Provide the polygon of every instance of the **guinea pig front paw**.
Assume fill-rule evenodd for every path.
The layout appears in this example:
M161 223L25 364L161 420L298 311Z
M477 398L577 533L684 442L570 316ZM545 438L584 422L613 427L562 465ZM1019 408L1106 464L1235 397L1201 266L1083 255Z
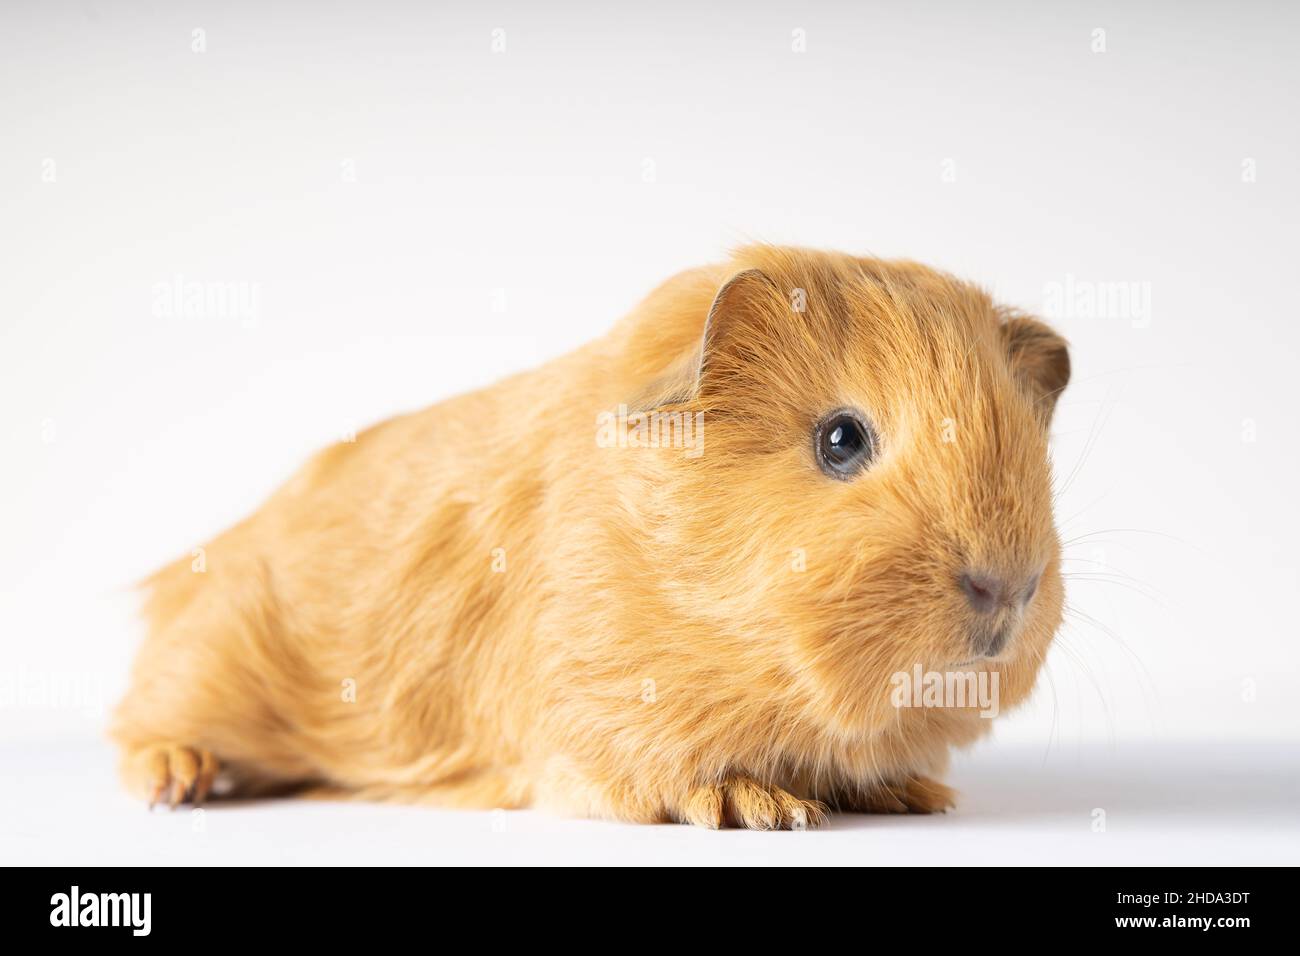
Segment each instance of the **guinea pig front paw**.
M712 829L728 826L760 830L790 829L800 830L818 826L826 821L827 807L819 801L799 799L779 787L764 784L747 777L732 777L721 783L699 787L688 796L682 812L684 822Z
M165 797L169 806L173 808L187 799L194 807L202 804L211 788L218 771L218 763L213 754L205 749L175 744L154 744L133 748L125 755L122 771L129 790L146 797L150 810Z
M918 776L891 783L875 785L867 789L838 795L834 802L837 808L852 812L871 813L903 813L926 814L942 812L955 807L955 791L943 784L925 777Z

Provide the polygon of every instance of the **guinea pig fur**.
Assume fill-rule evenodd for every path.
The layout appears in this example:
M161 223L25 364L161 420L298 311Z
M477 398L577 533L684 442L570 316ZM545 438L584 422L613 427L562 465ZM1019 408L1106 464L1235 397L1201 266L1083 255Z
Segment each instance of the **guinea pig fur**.
M565 815L764 829L814 826L831 810L931 813L953 805L942 776L952 747L971 744L992 724L977 706L898 706L898 675L949 673L994 679L1002 712L1028 696L1063 612L1059 538L1054 527L1047 427L1070 370L1066 342L1039 321L998 305L976 287L920 265L782 247L747 246L726 262L671 277L602 338L530 372L385 422L319 453L253 515L147 581L147 637L112 725L128 786L151 802L202 802L220 777L234 793L310 792L477 808L543 807Z

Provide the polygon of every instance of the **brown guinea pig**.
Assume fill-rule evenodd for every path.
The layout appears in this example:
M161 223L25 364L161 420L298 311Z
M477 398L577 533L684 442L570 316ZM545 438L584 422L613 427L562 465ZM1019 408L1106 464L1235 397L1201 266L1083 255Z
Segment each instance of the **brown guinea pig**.
M792 829L819 823L827 809L926 813L951 806L951 792L939 782L951 746L974 742L997 712L1027 697L1063 612L1046 428L1070 367L1065 341L1038 321L997 306L979 289L919 265L758 245L668 281L602 339L526 374L381 424L316 456L254 515L148 581L149 634L113 724L128 784L150 801L202 801L220 774L241 794L299 790L482 808L530 806L624 820Z

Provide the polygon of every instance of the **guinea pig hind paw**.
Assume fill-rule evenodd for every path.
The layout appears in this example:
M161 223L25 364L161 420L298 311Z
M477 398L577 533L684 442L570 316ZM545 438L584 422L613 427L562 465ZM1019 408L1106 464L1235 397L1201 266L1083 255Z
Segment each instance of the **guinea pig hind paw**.
M955 806L955 791L943 784L925 777L912 777L902 781L878 786L862 796L836 801L843 809L868 813L900 813L925 814L945 812Z
M827 811L825 805L817 801L800 799L777 787L765 785L746 777L736 777L719 784L696 788L687 799L682 814L685 822L712 829L728 826L760 830L800 830L818 826L825 822Z

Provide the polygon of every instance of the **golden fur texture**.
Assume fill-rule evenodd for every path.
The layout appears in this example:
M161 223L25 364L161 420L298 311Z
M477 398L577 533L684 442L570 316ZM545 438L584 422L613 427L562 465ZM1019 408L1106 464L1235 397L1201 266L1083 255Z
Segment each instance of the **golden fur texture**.
M187 557L148 581L147 639L112 727L129 785L151 800L203 799L220 769L240 793L309 788L333 793L474 807L539 806L579 816L772 828L814 825L829 808L927 813L951 805L951 792L937 782L951 748L975 741L991 724L972 707L898 708L890 701L891 674L959 668L998 674L1003 711L1028 695L1061 616L1063 598L1046 433L1052 407L1070 372L1065 343L1039 322L995 306L981 290L916 264L755 245L721 264L685 272L666 282L603 338L535 370L377 426L316 456L252 516L206 545L206 570L197 574ZM835 480L818 469L812 435L819 420L837 408L861 409L880 438L875 461L853 480ZM959 583L970 568L1011 580L1041 579L1029 603L997 612L1011 639L996 658L978 657L969 636L989 623L973 610ZM598 415L620 408L703 417L703 450L599 441Z

